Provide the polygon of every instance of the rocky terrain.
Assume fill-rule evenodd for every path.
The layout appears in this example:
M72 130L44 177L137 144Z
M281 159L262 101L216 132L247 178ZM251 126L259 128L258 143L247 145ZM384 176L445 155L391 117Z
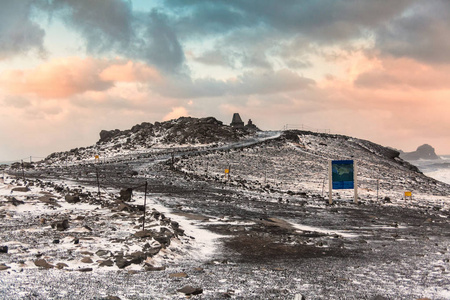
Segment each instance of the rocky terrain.
M1 299L186 299L336 299L450 299L450 251L449 198L450 186L425 176L414 166L399 157L399 152L367 141L344 136L298 131L247 133L207 119L181 119L166 123L170 127L159 132L160 137L174 136L181 142L184 136L196 135L196 126L192 127L193 133L185 132L178 122L210 127L210 141L186 138L190 143L156 140L152 133L141 140L133 130L105 136L93 147L50 155L46 160L27 169L10 168L0 190L0 233ZM352 159L357 162L358 185L358 203L353 203L353 190L333 190L333 205L328 204L328 163L329 159ZM104 159L95 160L93 156L101 148ZM134 149L125 149L128 138ZM411 192L412 197L404 198L405 191Z

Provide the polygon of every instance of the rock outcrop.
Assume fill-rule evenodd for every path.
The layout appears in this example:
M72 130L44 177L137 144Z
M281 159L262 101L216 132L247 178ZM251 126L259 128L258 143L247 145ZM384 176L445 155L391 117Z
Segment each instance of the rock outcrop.
M440 157L436 155L435 150L433 147L427 144L418 147L416 151L410 152L405 153L405 152L401 153L400 157L405 160L412 160L427 159L429 160L440 159Z

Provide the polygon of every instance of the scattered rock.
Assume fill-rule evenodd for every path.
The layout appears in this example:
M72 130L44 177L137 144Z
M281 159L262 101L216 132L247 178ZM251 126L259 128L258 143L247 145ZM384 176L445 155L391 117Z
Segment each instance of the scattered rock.
M111 252L107 250L98 250L95 254L100 257L110 256L111 254Z
M134 236L140 238L146 238L153 237L154 233L153 231L147 230L141 230L143 231L139 231L135 233L134 232Z
M8 246L0 246L0 253L8 253Z
M132 264L130 261L122 257L116 257L116 261L115 262L118 268L122 269Z
M109 260L100 260L98 261L99 265L99 267L107 266L110 267L114 265L114 262L112 260L108 259Z
M181 272L179 273L175 273L169 274L169 277L172 278L187 278L188 276L185 272Z
M66 195L65 197L65 201L72 204L80 202L80 197L77 195Z
M13 192L27 192L31 190L27 187L17 187L15 188L14 188L10 191Z
M63 263L59 262L61 263L57 263L56 266L56 268L59 269L68 268L69 266L67 264Z
M21 205L25 203L24 201L18 200L14 197L11 197L8 201L8 203L10 203L14 206L16 206Z
M58 231L63 231L69 228L69 221L66 219L62 221L59 221L52 223L51 227L54 229L56 229Z
M89 257L85 257L81 259L81 262L84 263L93 263L92 259Z
M195 288L188 285L176 291L183 293L188 296L191 295L198 295L204 292L202 288Z
M133 192L132 188L128 188L120 190L120 199L123 201L127 201L127 202L131 201L132 197L132 192Z
M9 269L10 267L4 264L0 264L0 271L3 271Z
M94 270L91 268L81 268L76 271L83 272L90 272Z
M304 295L300 294L296 294L294 298L294 300L306 300L306 297Z
M39 267L47 269L54 268L54 265L48 263L46 260L42 259L38 259L34 261L34 264Z
M146 264L144 268L145 271L162 271L166 269L166 267L165 266L157 267L154 266L149 264Z

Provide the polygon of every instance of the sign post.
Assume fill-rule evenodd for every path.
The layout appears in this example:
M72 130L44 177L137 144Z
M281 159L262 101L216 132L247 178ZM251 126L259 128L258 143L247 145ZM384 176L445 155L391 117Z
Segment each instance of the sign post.
M332 189L354 189L354 202L356 203L358 202L357 183L357 168L356 163L352 160L334 160L329 162L329 204L332 204Z

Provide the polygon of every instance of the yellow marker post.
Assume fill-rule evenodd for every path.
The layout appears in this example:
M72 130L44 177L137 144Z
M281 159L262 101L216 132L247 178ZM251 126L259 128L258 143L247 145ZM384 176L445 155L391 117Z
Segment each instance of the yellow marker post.
M225 174L229 174L229 169L225 169Z
M412 199L412 192L410 191L405 191L404 193L404 197L406 201L406 197L410 197L411 201Z

